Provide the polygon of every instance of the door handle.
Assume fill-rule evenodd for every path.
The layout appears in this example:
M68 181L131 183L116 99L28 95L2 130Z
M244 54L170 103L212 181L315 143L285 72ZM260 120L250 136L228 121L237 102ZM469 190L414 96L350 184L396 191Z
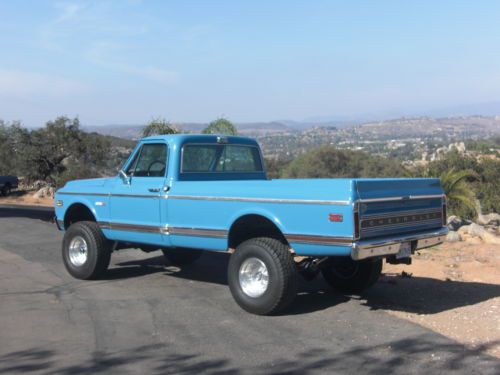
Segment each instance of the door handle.
M160 192L160 189L158 188L149 188L149 190L148 188L149 192L155 193Z

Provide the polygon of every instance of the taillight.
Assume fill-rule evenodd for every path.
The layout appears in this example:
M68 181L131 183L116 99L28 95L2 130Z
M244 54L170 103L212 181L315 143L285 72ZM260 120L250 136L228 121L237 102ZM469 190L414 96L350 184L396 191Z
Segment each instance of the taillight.
M357 208L356 207L356 211L355 211L353 216L354 218L354 239L358 239L360 235L359 220L359 212Z
M442 225L445 226L447 225L447 217L446 202L444 202L442 206Z

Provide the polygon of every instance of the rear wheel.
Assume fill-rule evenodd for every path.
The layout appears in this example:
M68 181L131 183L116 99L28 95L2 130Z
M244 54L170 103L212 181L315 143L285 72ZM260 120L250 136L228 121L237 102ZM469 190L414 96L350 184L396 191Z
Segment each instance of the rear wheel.
M194 262L201 257L203 251L193 249L185 248L175 248L173 249L162 249L163 254L168 261L174 265L188 265Z
M359 293L375 284L380 276L382 268L382 259L374 260L355 261L348 257L332 257L321 271L324 278L327 282L333 288L343 293Z
M105 237L96 222L81 221L71 225L65 233L62 248L62 253L63 261L68 272L74 277L80 279L96 279L102 276L108 268L111 254L111 249L109 241Z
M10 195L11 191L11 187L9 183L6 184L2 187L1 192L3 196L7 196Z
M273 238L255 238L246 241L239 245L229 261L228 274L228 284L234 299L245 311L260 315L269 315L283 310L290 305L296 295L297 289L297 281L295 265L289 250L288 246Z

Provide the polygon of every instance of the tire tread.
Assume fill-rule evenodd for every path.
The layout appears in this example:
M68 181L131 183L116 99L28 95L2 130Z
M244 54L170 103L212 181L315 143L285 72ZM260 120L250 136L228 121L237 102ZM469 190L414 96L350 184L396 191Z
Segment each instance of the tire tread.
M94 268L87 274L81 274L78 278L89 280L98 279L107 269L110 263L111 253L109 242L105 237L97 223L92 221L80 221L71 225L67 231L63 243L63 253L67 245L67 236L69 237L73 231L84 231L93 243L87 245L92 246L96 249L96 260Z
M256 314L263 315L270 315L275 314L285 309L295 298L297 290L297 280L295 264L289 250L289 246L278 239L271 237L258 237L247 240L238 246L238 247L251 245L260 247L266 250L277 263L277 265L283 274L282 285L277 286L281 292L281 293L272 306L270 306L266 309L259 310Z

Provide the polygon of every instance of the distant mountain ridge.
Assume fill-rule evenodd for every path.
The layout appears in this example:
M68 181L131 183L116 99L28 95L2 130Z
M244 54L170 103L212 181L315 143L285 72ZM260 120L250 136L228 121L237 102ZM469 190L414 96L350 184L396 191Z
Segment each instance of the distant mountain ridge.
M288 125L285 123L278 121L274 121L270 122L266 122L244 123L236 124L238 131L242 134L270 134L280 132L285 132L294 131L300 129L305 129L313 126L308 124L296 123ZM93 126L87 125L82 127L85 131L120 137L130 139L136 139L140 138L141 131L145 125L125 124L109 124L111 125ZM173 125L183 131L193 133L201 133L208 125L208 123L180 123Z
M243 135L260 136L266 135L300 133L309 129L322 128L356 129L384 134L393 134L395 138L402 136L417 136L426 135L438 132L453 133L459 130L463 132L470 131L474 133L500 133L500 116L473 116L439 117L423 116L419 117L404 117L395 119L360 123L340 123L333 121L318 122L280 121L244 123L236 123L239 133ZM98 126L83 126L82 130L129 139L139 139L144 125L132 124L128 125L116 124ZM200 133L209 124L203 123L182 123L174 125L183 131L191 133Z

